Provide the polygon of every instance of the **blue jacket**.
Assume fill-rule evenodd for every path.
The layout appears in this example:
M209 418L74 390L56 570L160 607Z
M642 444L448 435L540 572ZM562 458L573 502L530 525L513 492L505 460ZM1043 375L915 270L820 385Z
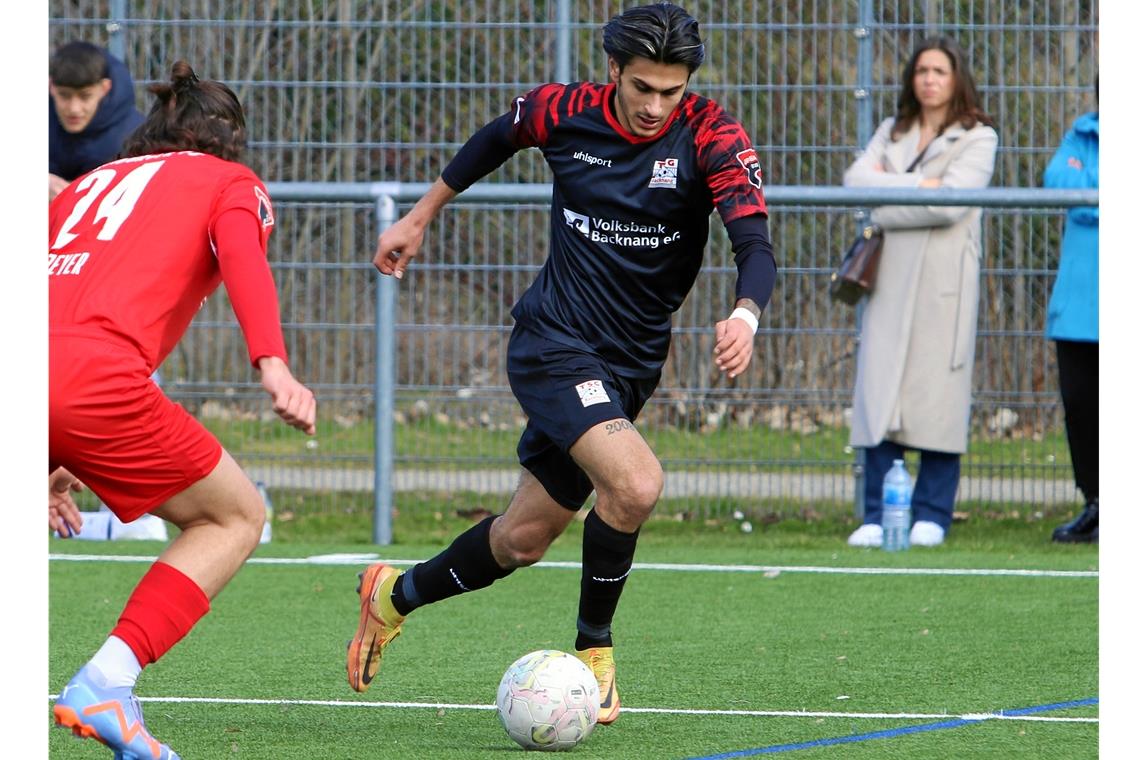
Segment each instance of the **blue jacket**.
M1049 339L1091 342L1099 342L1099 207L1074 207L1068 212L1062 244L1059 268L1048 306L1046 322L1046 335ZM1081 115L1066 135L1044 172L1044 186L1052 188L1089 189L1099 188L1099 112Z
M63 129L49 93L49 172L70 181L117 156L127 136L144 121L144 116L136 108L133 82L125 64L104 50L107 57L112 88L100 104L90 124L81 133L71 134Z

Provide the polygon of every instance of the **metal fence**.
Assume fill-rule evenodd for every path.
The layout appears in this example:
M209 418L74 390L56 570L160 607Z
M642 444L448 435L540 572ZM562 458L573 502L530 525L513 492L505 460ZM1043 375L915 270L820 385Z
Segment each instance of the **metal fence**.
M596 1L505 2L187 2L50 0L51 44L79 37L111 45L135 75L141 108L147 83L165 78L174 59L187 58L202 75L230 82L246 105L251 129L250 165L279 191L286 183L430 182L474 129L507 109L512 98L540 82L604 77L599 27L626 4ZM994 186L1033 187L1072 119L1095 106L1097 4L1090 0L789 2L700 1L685 4L700 21L710 54L691 87L725 105L747 127L765 167L766 182L781 188L833 187L877 122L892 112L901 69L915 40L934 31L955 36L968 52L985 108L995 116L1001 141ZM781 273L776 293L762 323L754 366L731 384L720 378L711 363L711 326L731 304L734 269L723 228L715 221L702 277L675 319L674 344L660 388L643 415L646 438L666 456L667 495L694 495L695 510L714 515L743 499L793 511L853 499L844 415L854 378L853 312L828 301L824 282L853 228L852 207L804 200L771 203L771 227ZM290 509L355 509L358 490L371 490L377 414L377 280L369 262L378 230L375 203L363 200L288 200L279 192L278 225L270 248L292 362L321 399L322 432L310 445L269 418L223 292L211 300L163 369L167 391L218 431L239 460L274 489L296 489ZM509 310L546 257L547 203L528 201L460 203L445 210L428 233L421 257L401 283L394 307L392 382L396 489L504 491L514 487L514 444L523 421L506 384L503 352L511 324ZM995 510L1033 509L1074 499L1061 421L1052 347L1041 335L1063 218L1058 208L994 207L986 213L972 436L960 498L988 502ZM522 152L480 185L549 182L541 155Z

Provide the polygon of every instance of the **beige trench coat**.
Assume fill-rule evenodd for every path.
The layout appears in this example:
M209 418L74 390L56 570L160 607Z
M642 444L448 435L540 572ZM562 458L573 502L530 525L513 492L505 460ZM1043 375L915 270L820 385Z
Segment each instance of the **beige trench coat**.
M884 244L875 288L866 304L859 343L850 440L852 446L871 447L886 439L915 448L955 453L966 452L979 294L981 208L974 207L914 206L882 206L872 211L872 221L884 227ZM932 142L914 172L905 172L918 154L919 127L917 123L894 143L890 138L893 117L880 124L868 147L844 174L844 186L915 188L916 193L933 192L917 185L922 178L940 177L944 188L984 188L993 174L997 135L992 128L979 124L968 131L955 124Z

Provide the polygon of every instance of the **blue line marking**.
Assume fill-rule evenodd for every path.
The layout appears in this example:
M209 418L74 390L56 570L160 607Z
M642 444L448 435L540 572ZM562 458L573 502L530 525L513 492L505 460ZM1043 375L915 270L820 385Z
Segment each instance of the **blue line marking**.
M909 734L948 729L985 722L991 718L961 718L933 723L917 725L867 733L822 739L805 742L741 750L720 754L694 757L689 760L724 760L735 758L795 751L805 749L896 737ZM997 715L1018 716L1069 708L1095 705L1099 704L1099 698L1093 698L1001 711Z

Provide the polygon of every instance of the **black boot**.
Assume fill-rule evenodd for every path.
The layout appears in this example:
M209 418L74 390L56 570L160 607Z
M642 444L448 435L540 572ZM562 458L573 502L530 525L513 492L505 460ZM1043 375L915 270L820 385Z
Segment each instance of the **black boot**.
M1055 529L1052 535L1053 542L1068 543L1099 543L1099 501L1095 499L1086 504L1082 513L1073 520Z

